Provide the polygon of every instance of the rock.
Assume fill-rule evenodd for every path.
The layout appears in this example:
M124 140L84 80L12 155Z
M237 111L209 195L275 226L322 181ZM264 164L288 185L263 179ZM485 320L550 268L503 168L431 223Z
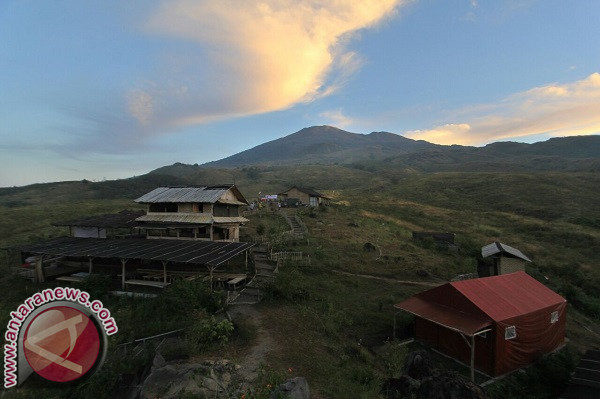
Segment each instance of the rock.
M348 226L357 228L360 226L355 222L350 222L349 221Z
M482 388L469 381L465 380L455 372L445 371L437 371L430 376L423 379L418 390L417 398L422 399L488 399Z
M406 357L403 372L410 377L419 380L426 377L431 375L432 367L430 359L427 351L423 350L419 350L409 353Z
M416 272L416 274L420 277L425 278L430 276L429 272L423 269L421 269Z
M366 242L363 246L363 251L366 252L375 252L377 248L376 247L375 245L369 242Z
M296 377L286 381L278 386L271 394L270 399L276 399L282 397L282 396L291 399L310 399L310 392L308 384L304 377Z
M216 398L225 399L237 396L240 387L233 383L239 382L239 377L236 373L238 366L228 361L215 361L207 360L201 363L166 364L162 356L157 355L153 361L153 366L150 373L143 383L139 395L140 399L161 398L166 399L177 398L184 394L191 394L199 398Z
M391 378L386 381L383 386L381 392L387 399L395 399L410 398L414 397L420 386L420 382L406 375L403 375L398 378Z
M164 367L166 364L166 362L164 358L160 353L156 353L156 354L153 360L153 367L158 368Z

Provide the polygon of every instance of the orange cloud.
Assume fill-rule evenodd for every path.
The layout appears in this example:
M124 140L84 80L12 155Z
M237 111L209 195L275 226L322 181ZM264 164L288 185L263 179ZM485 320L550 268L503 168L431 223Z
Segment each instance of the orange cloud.
M176 89L184 78L174 73L159 87L143 91L153 99L152 116L153 120L169 120L173 124L191 124L226 117L261 113L285 109L302 102L308 102L330 94L339 88L361 65L360 56L344 49L348 41L357 30L371 27L393 13L396 7L408 0L309 0L300 2L293 0L267 0L259 2L228 0L203 1L177 0L163 3L148 20L145 28L148 33L164 35L196 46L201 57L186 61L184 75L193 80L186 85L189 90L185 93L178 93ZM133 116L142 122L138 112L132 112Z
M458 124L448 124L428 130L418 130L406 132L406 136L415 139L421 139L441 144L479 145L498 140L515 139L544 134L550 136L562 136L600 134L600 73L594 73L584 79L563 85L553 84L535 88L513 95L497 104L489 104L476 107L480 111L458 111L457 113L466 114L467 122Z

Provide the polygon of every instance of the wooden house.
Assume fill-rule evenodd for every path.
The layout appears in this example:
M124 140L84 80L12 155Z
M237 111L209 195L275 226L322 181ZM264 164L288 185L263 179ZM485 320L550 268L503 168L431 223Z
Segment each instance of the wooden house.
M290 199L296 199L300 200L303 205L313 206L316 207L322 205L328 198L326 196L311 189L294 186L286 191L285 191L278 194L279 198L284 201Z
M415 315L415 337L441 352L471 366L472 373L475 368L491 376L501 375L530 364L544 354L550 352L563 345L565 338L566 312L566 300L556 293L524 272L452 282L420 293L394 306Z
M147 238L202 240L239 242L239 227L249 219L241 217L240 209L249 205L235 185L223 185L219 186L191 187L160 187L135 200L138 203L147 204L147 214L137 218L138 227L146 233Z
M478 276L483 277L512 273L518 271L524 271L526 262L532 262L528 257L523 254L520 250L499 242L494 242L494 243L484 246L481 251L482 258L478 265Z

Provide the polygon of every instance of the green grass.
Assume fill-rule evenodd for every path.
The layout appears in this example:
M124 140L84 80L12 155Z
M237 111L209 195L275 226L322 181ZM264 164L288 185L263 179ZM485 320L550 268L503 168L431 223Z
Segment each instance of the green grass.
M235 181L250 200L260 192L276 193L294 184L313 187L333 198L331 206L315 211L298 209L310 232L307 240L280 240L281 234L289 229L283 218L264 211L248 217L250 221L242 231L243 238L270 240L276 249L301 251L310 256L310 266L284 265L268 294L268 300L258 307L277 344L267 359L269 373L306 376L315 395L326 398L351 397L378 398L381 383L402 360L402 353L390 357L377 355L392 335L393 305L426 288L416 286L337 274L334 270L400 280L443 281L460 274L475 272L477 256L482 246L496 240L517 247L533 260L526 271L569 299L567 332L574 357L587 347L600 346L600 336L591 331L600 331L600 251L600 176L592 174L544 173L529 174L499 173L449 173L421 174L395 168L310 165L291 168L261 167L250 170L241 168L214 172L199 170L187 178L196 183L217 183L209 179ZM114 183L57 183L52 196L42 185L0 191L0 247L55 236L67 231L48 226L51 222L97 213L111 212L134 207L132 200L138 187L131 187L119 197ZM190 324L181 313L169 311L177 300L168 293L154 302L102 297L110 310L114 309L121 332L114 338L119 342ZM536 392L537 397L551 397L560 385L545 389L535 382L539 375L547 374L564 383L564 371L572 367L572 359L560 355L539 369L534 367L489 389L491 397L519 397L513 392ZM0 299L0 323L5 325L8 312L37 287L5 276L0 279L0 289L7 294ZM212 356L244 357L257 334L248 324L240 323L224 348L213 348L208 352ZM460 251L449 252L428 244L413 242L411 234L415 230L455 232ZM114 366L98 377L106 383L124 370ZM410 316L399 317L399 329L402 334L410 333ZM363 252L366 241L377 246L377 252ZM193 295L184 286L180 295ZM135 368L138 360L132 361L131 369Z

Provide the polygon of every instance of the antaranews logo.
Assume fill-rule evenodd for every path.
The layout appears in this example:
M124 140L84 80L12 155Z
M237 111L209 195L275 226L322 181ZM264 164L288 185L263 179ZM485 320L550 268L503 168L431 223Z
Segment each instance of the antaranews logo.
M5 335L4 356L4 388L10 388L21 384L34 372L52 382L66 382L73 381L97 371L105 359L107 347L107 337L116 333L119 329L114 319L99 300L92 300L87 292L72 288L57 287L39 292L26 299L15 311L11 312Z

